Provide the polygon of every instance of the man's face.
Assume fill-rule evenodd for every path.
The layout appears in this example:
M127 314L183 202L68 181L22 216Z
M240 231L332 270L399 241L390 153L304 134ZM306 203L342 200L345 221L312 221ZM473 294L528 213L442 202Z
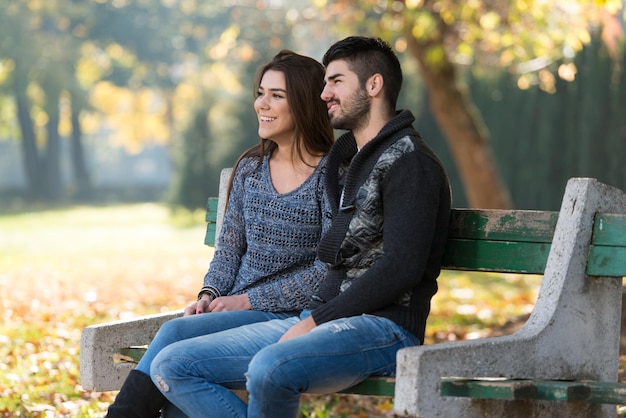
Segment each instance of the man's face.
M370 104L370 99L367 93L361 86L358 79L357 74L350 70L348 63L343 60L337 60L329 63L326 69L325 78L325 86L321 94L321 98L327 103L328 113L331 126L336 129L353 130L357 130L367 124L369 120Z

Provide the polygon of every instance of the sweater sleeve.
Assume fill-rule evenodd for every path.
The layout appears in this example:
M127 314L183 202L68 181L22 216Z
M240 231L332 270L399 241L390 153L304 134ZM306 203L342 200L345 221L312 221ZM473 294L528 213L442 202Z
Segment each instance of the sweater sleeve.
M428 157L419 153L411 153L395 161L385 176L382 185L382 203L384 208L383 223L383 252L360 277L338 295L315 308L312 312L313 319L319 324L340 318L375 312L392 304L402 296L416 287L422 279L429 261L432 239L436 233L440 191L445 185L445 178L439 165Z

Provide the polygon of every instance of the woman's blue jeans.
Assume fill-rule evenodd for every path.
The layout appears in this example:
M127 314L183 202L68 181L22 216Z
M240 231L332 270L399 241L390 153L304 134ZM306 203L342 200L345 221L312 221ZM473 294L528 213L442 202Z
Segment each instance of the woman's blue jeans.
M181 317L170 320L166 322L161 326L152 342L150 343L146 352L135 369L147 375L150 375L150 366L155 356L165 347L173 343L183 340L203 335L207 336L211 334L244 325L276 319L282 319L290 317L297 316L297 312L277 313L248 310L243 310L239 311L232 311L214 312Z
M401 348L420 344L416 337L388 319L367 315L362 315L333 321L315 327L310 333L279 343L279 338L300 319L294 317L253 324L217 333L209 337L202 336L178 342L165 347L153 360L150 374L154 383L169 401L189 417L291 418L298 417L300 393L329 393L345 389L374 375L383 376L395 375L396 353ZM228 389L248 389L249 401L248 406ZM305 310L302 317L310 314Z
M211 334L248 324L266 321L274 319L282 319L290 317L297 317L297 312L285 313L277 313L248 310L234 311L214 312L194 315L177 318L167 321L161 326L152 342L150 343L146 352L135 369L147 375L150 375L150 367L156 355L165 347L173 343L195 337L204 336L210 340ZM164 408L166 410L170 407L166 405Z

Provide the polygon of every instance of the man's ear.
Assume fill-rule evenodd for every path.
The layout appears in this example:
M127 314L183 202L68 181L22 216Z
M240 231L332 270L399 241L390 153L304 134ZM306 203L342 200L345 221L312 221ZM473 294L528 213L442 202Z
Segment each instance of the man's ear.
M382 89L384 84L384 80L381 74L377 73L369 78L366 83L366 90L369 96L373 97L378 96L382 93Z

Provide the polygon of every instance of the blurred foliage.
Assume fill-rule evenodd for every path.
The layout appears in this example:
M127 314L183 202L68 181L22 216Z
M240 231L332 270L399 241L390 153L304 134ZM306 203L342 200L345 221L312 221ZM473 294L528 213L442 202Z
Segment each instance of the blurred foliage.
M371 0L340 0L322 2L322 9L329 15L337 16L335 30L342 29L341 33L379 34L394 45L396 50L407 53L419 63L418 69L428 95L430 110L446 142L470 207L510 208L515 206L508 186L502 177L490 141L490 132L467 87L463 77L466 73L483 74L495 71L507 71L517 78L519 88L527 88L536 83L549 90L556 73L549 65L558 60L571 60L600 28L612 28L601 32L606 42L614 45L618 38L623 36L624 9L621 1L613 0L602 1L592 0L547 2L541 0L504 1L396 0L385 1Z
M517 208L559 210L566 182L573 177L591 177L618 188L626 190L626 174L623 157L626 153L626 120L622 115L626 105L626 48L626 42L619 42L616 54L596 35L575 57L572 63L564 64L567 60L554 62L536 76L545 79L545 84L533 83L525 90L520 89L516 75L503 72L488 75L466 75L467 85L491 135L490 139L502 177L508 186ZM450 176L455 207L465 207L467 203L459 178L458 172L446 147L440 130L430 114L424 112L419 115L416 126L440 157ZM550 71L573 71L562 74L569 80L560 77L546 78Z
M591 34L603 25L625 19L626 13L622 0L585 0L548 2L543 0L497 1L477 0L462 2L447 0L328 0L321 2L320 11L322 16L334 15L337 25L332 28L343 36L357 31L363 34L379 33L384 37L395 41L394 47L401 52L407 51L407 38L411 36L428 47L429 64L439 67L445 61L480 72L505 68L523 78L550 63L565 58L570 58L591 40ZM621 35L613 26L610 33L606 33L607 41Z
M180 308L188 303L207 269L212 250L202 245L205 227L202 219L188 228L173 227L166 207L148 204L128 206L88 207L36 211L0 216L0 312L2 316L0 334L2 362L0 366L0 417L101 417L115 394L84 392L79 383L79 363L80 335L83 328L90 324Z
M348 34L378 35L392 42L398 52L415 57L421 65L408 67L407 74L448 67L480 73L493 69L506 69L517 76L519 89L537 84L546 91L554 87L554 78L574 71L572 62L565 62L558 72L547 65L560 59L570 60L590 38L590 33L602 24L604 41L613 46L620 33L621 0L588 0L548 2L538 0L457 2L445 0L365 0L205 1L49 0L18 0L0 3L0 138L20 138L30 198L60 199L72 186L60 182L58 132L62 136L73 135L72 162L74 176L87 177L89 173L81 142L105 140L136 152L147 142L171 143L178 141L191 123L197 106L204 106L210 118L208 135L215 139L207 163L225 166L245 148L257 141L249 113L234 110L250 107L250 74L280 48L289 48L320 58L330 43ZM432 97L437 90L437 84L425 76L425 85ZM445 112L437 118L445 128L459 122L445 119ZM80 189L90 188L89 180L73 179ZM463 137L448 138L451 148L463 142ZM462 109L471 109L472 101L460 102ZM89 196L84 189L76 194Z

